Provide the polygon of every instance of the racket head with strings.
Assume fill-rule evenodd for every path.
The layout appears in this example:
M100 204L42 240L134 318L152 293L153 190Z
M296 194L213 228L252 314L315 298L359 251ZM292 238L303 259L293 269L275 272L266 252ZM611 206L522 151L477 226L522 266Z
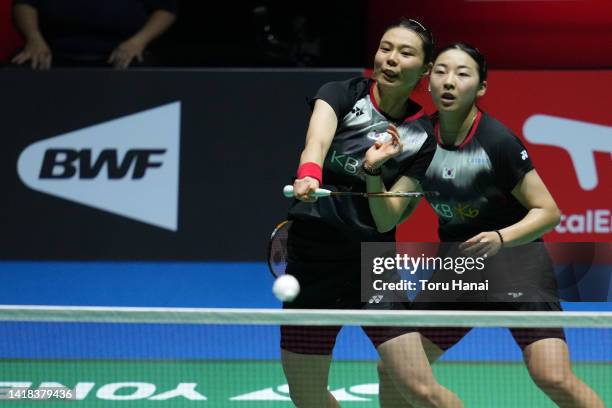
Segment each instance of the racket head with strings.
M288 254L287 249L288 232L291 226L292 222L288 220L285 220L278 224L272 232L268 246L267 260L269 269L273 276L278 277L284 275L286 270Z

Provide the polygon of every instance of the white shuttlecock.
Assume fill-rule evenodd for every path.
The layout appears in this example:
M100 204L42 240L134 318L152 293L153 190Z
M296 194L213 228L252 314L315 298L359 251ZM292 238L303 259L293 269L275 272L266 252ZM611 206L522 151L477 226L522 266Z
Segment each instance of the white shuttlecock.
M276 279L273 285L272 290L275 296L280 300L286 302L290 302L295 299L298 295L300 291L300 287L299 283L295 277L291 275L282 275Z

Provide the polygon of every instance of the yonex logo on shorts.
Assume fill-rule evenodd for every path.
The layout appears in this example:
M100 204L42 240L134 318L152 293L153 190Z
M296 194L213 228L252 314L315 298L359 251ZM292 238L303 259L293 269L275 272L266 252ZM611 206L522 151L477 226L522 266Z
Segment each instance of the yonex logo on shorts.
M180 135L180 102L175 102L39 141L25 148L18 159L17 168L21 181L33 190L166 229L176 231L178 227L179 153Z
M373 303L380 303L382 301L383 297L383 295L374 295L369 299L368 303L372 304Z

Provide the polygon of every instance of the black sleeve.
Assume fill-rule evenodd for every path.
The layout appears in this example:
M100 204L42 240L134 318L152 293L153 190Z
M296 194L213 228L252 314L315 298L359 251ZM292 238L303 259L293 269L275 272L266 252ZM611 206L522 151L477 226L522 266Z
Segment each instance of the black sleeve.
M323 100L331 106L336 114L338 121L341 121L359 99L360 99L367 88L367 81L363 78L355 78L345 81L330 82L323 85L316 94L310 101L311 110L316 100L319 99Z
M164 10L176 14L178 6L177 5L177 0L147 0L146 3L148 9L150 13L159 10Z
M526 173L534 169L534 167L528 154L527 150L518 137L509 131L499 138L496 148L497 153L495 162L493 164L495 172L500 183L504 190L511 192L518 183L522 180Z
M402 172L402 174L408 177L413 178L421 182L434 156L437 144L433 136L429 135L415 156L413 160L411 160Z

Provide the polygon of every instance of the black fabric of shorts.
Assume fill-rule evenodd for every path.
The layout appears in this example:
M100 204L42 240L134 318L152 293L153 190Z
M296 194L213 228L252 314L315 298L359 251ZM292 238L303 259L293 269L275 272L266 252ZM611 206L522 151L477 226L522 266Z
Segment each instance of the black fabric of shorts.
M562 311L560 304L552 302L532 302L520 303L516 302L478 303L433 303L411 304L411 310L455 310L478 311L521 311L527 313L535 311ZM441 349L446 350L459 342L473 327L412 327L413 331L417 331ZM518 346L523 350L529 345L539 340L554 338L565 340L564 330L561 328L509 328L510 332Z
M543 242L539 242L512 248L504 248L494 256L482 260L483 267L464 268L460 271L451 269L439 269L434 272L427 282L433 287L445 289L422 291L416 297L415 302L420 303L434 302L465 303L493 302L524 303L532 302L539 303L559 303L557 283L552 263ZM453 259L458 264L459 260L466 259L466 255L458 248L458 243L441 243L436 257L440 259ZM460 281L466 283L486 283L486 289L478 291L474 290L453 290L453 284Z
M479 272L481 281L489 280L489 290L466 296L459 293L442 294L420 293L410 306L410 310L458 310L481 311L522 311L526 313L533 311L561 311L556 280L552 264L543 242L537 242L513 248L504 248L496 255L487 259L485 269ZM419 327L415 329L443 350L449 349L472 329L468 327ZM565 339L563 328L511 328L510 332L521 349L536 341L549 338ZM458 278L457 273L451 272L435 273L430 281L443 282ZM437 256L457 256L456 244L446 244ZM440 301L443 296L445 301Z
M405 305L401 303L381 302L361 302L360 260L361 243L349 239L333 227L313 221L304 221L294 220L288 234L288 262L286 273L295 276L300 284L300 293L294 300L283 304L283 309L346 309L405 310ZM332 351L341 326L302 326L282 325L281 330L281 348L295 353L306 354L329 355ZM361 327L375 347L391 339L414 330L401 327L368 327Z

